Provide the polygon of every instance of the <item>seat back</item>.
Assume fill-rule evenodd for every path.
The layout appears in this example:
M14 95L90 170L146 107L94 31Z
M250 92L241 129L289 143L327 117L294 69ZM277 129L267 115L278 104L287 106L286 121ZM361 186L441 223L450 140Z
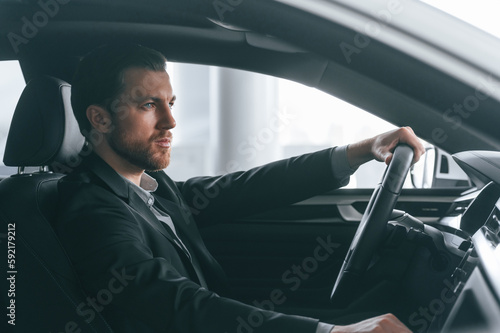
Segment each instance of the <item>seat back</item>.
M51 223L55 217L58 201L57 182L64 174L52 171L52 169L70 170L78 160L78 154L85 142L79 131L70 106L70 84L48 76L29 81L16 108L8 136L4 159L6 165L19 167L18 174L0 181L0 222L7 235L0 241L6 243L11 261L1 260L1 270L7 272L6 289L8 294L4 298L4 306L8 308L7 326L17 332L113 332L100 314L100 309L93 308L83 291L69 259L59 241ZM40 171L29 173L22 171L28 166L38 166Z

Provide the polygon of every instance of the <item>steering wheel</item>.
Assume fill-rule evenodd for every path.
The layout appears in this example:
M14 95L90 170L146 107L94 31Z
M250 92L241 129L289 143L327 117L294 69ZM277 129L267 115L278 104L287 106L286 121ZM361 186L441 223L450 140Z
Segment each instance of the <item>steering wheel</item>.
M375 189L371 197L346 256L343 264L332 291L331 297L331 301L340 304L344 303L352 297L352 291L359 289L359 283L371 260L373 254L380 244L383 239L387 223L399 196L407 174L410 168L413 157L413 149L409 146L405 144L400 144L396 148L393 154L393 158L385 171L381 181Z

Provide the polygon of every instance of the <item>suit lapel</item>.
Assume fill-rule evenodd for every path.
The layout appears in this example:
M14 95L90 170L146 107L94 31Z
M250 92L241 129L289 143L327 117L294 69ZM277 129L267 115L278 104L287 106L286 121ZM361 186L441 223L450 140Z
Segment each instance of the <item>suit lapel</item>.
M160 171L150 173L151 176L156 179L159 184L155 197L168 214L170 214L174 224L186 238L190 251L193 250L193 255L197 256L199 262L202 267L194 267L190 260L185 260L187 266L194 272L212 272L204 275L207 280L208 285L213 289L224 294L228 294L227 285L227 279L221 267L208 251L205 246L188 208L184 209L183 202L178 192L176 185L165 173ZM85 164L100 180L111 191L126 202L132 210L136 212L154 228L164 236L177 248L178 246L163 224L154 214L146 204L129 186L121 176L96 154L92 154L85 159ZM188 257L184 255L185 259Z
M154 197L167 198L169 203L171 203L177 207L178 214L182 217L181 223L177 223L180 229L185 230L189 238L190 243L193 247L205 277L208 285L210 289L227 296L231 294L228 288L229 284L225 273L220 265L214 257L209 252L204 243L200 234L193 215L189 207L184 201L175 183L170 179L166 172L152 172L148 174L156 179L159 185ZM160 200L164 204L166 200Z
M98 176L103 183L116 195L121 198L137 213L144 218L144 220L164 236L177 246L174 240L162 224L146 204L130 187L128 183L113 169L103 160L98 156L92 153L86 160L86 165L94 174Z
M203 242L193 218L190 216L191 212L184 208L181 203L174 203L159 196L155 196L155 198L165 211L170 214L174 224L180 233L185 237L187 245L192 254L198 259L199 266L194 267L196 271L203 272L203 276L210 289L227 296L230 295L227 278L221 266L210 253ZM171 197L176 195L172 192Z
M155 199L168 214L170 214L175 225L180 231L184 235L189 238L189 241L193 247L197 247L197 250L207 253L209 252L205 247L195 222L191 215L191 211L182 204L182 200L177 193L178 191L175 185L164 172L154 172L149 174L158 181L158 190L154 192Z
M170 201L158 196L155 196L155 199L160 208L170 216L175 226L179 233L183 236L182 239L189 238L189 243L192 244L196 240L190 239L193 235L192 231L189 229L188 224L191 222L186 218L182 212L182 208L178 205Z
M176 242L175 242L173 237L164 226L162 222L158 220L158 219L148 206L144 202L132 189L130 189L129 198L129 206L134 210L148 222L152 227L158 231L176 246L177 246Z

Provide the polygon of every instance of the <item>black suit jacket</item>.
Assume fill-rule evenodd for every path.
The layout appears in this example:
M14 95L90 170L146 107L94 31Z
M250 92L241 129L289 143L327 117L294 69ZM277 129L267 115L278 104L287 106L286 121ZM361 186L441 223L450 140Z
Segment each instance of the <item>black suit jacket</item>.
M317 323L314 319L280 314L255 308L222 296L228 294L225 276L220 266L207 250L197 229L203 226L296 202L339 186L332 172L331 163L331 149L272 163L258 168L217 177L192 178L185 182L173 182L163 171L149 173L160 184L154 194L159 206L171 216L178 233L192 255L196 257L199 266L195 266L186 254L173 241L171 232L156 217L125 180L97 155L88 156L79 168L59 182L60 203L56 229L89 297L86 303L78 304L77 313L89 321L93 320L96 311L101 311L117 332L171 332L202 333L246 332L249 326L255 332L315 332ZM201 287L196 270L203 272L207 287Z

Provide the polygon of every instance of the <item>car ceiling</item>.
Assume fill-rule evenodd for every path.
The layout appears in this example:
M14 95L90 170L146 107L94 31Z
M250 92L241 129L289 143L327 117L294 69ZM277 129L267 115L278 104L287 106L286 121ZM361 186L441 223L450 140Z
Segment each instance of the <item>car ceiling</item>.
M0 60L19 59L26 80L41 74L48 74L71 82L71 78L79 57L95 47L110 42L137 42L160 50L172 61L222 66L253 71L290 79L322 90L345 100L397 125L411 125L420 137L450 152L478 149L500 150L500 139L497 128L500 123L500 98L494 95L480 102L478 108L453 122L443 114L469 96L475 96L477 86L466 75L438 69L452 61L460 61L464 68L472 68L476 76L490 77L494 81L500 80L490 64L493 60L450 59L451 50L442 50L447 45L425 44L422 36L415 36L415 31L398 30L396 23L377 38L371 38L369 45L355 54L349 64L339 45L346 42L352 44L359 34L347 18L361 15L360 8L348 8L343 1L308 0L306 5L312 8L308 13L300 9L305 3L291 0L274 1L256 0L189 0L114 1L46 0L41 3L58 3L46 24L42 25L26 42L19 44L17 53L9 40L15 34L22 37L26 20L32 23L36 14L44 10L38 1L16 0L0 0ZM392 36L407 36L407 40L417 40L428 48L448 55L449 62L434 63L389 41ZM315 5L345 11L342 20L325 17L314 11ZM307 101L301 101L306 113ZM441 136L436 136L436 129L441 130ZM493 48L498 45L494 44L484 46Z

